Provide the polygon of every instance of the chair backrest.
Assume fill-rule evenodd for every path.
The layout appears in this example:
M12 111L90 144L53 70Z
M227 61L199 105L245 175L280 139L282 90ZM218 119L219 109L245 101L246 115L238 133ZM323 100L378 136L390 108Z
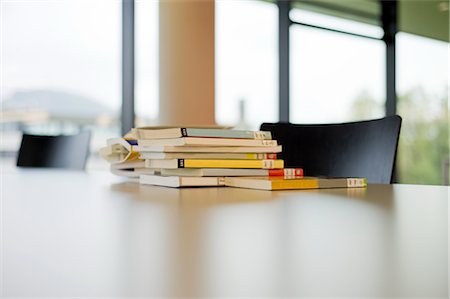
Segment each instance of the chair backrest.
M89 152L90 134L88 130L75 135L65 136L66 135L52 136L45 136L24 134L22 140L17 161L17 167L35 167L58 168L74 169L79 170L84 170Z
M374 120L336 124L327 124L309 125L285 123L265 123L261 125L261 130L272 132L273 136L283 147L283 157L285 161L285 167L302 167L306 176L356 177L365 177L371 183L392 183L392 178L401 124L401 116L392 116Z

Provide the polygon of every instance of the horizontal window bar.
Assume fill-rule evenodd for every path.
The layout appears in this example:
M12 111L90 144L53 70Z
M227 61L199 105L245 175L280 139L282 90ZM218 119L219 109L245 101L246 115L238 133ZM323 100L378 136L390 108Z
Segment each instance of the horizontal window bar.
M380 38L372 36L360 34L344 31L339 30L310 24L299 22L291 20L291 24L299 25L313 28L325 30L333 32L345 34L353 36L371 39L376 40L382 40L382 38Z

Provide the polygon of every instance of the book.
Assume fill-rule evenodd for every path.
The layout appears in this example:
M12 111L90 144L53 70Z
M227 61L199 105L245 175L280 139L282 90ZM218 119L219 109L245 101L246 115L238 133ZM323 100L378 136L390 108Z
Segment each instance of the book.
M129 169L142 168L146 168L144 160L133 160L131 161L126 161L121 163L111 164L111 169Z
M141 153L144 152L159 152L171 153L175 152L179 153L183 152L184 153L279 153L283 150L281 145L273 146L252 147L230 146L221 147L203 146L145 146L139 145L132 147L133 151Z
M133 150L134 146L128 141L123 138L112 138L107 140L107 146L101 148L99 152L103 159L113 164L117 163L121 163L126 161L139 160L139 153Z
M218 177L237 176L276 176L299 177L303 177L303 169L299 168L270 169L245 169L233 168L235 169L227 168L179 168L177 169L161 169L161 175L166 176L182 176L203 177L214 176Z
M169 176L149 175L145 175L141 175L139 180L141 184L147 184L160 186L173 187L188 187L211 186L224 186L224 177L187 177Z
M112 173L119 176L133 178L140 178L138 177L142 174L155 174L156 172L155 170L146 168L132 168L122 169L118 169L111 167L111 173Z
M152 174L159 175L160 173L160 169L156 169L142 168L135 168L134 171L135 173L140 175L143 174Z
M190 137L180 137L182 138L158 139L138 139L138 145L141 146L245 146L249 147L254 146L262 147L263 146L277 146L277 141L275 140L244 139L222 138L212 138Z
M277 153L175 153L153 152L141 152L139 157L142 159L233 159L237 160L241 159L245 160L247 159L252 160L256 160L277 159Z
M135 128L136 136L140 139L165 139L170 138L193 137L205 137L226 138L249 139L257 139L268 140L272 139L271 132L265 131L232 130L227 129L209 128L199 128L195 127L185 128L153 128Z
M157 130L168 129L179 128L181 127L173 126L145 126L141 127L133 128L123 136L126 139L139 139L138 136L138 130ZM196 125L191 127L193 128L210 129L216 129L229 130L233 128L229 126L211 125ZM185 127L190 127L192 126L182 126Z
M150 168L172 169L181 168L260 168L265 169L284 168L284 161L280 159L278 160L212 160L190 159L171 159L169 160L145 160L145 167Z
M293 178L263 177L225 177L225 186L254 189L269 190L277 190L300 189L310 189L333 188L348 188L367 187L366 178L319 178L315 177Z

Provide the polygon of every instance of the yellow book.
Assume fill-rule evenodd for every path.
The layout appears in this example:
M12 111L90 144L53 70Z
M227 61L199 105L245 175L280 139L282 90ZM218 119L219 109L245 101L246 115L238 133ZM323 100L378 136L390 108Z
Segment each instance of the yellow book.
M234 160L230 159L224 160L214 160L192 159L179 159L157 160L149 159L145 161L145 166L148 168L166 169L189 168L241 168L264 169L277 169L284 168L284 161L279 159L277 160L272 159L264 160Z
M334 188L351 188L366 187L367 183L365 178L319 178L315 177L295 178L264 177L225 177L225 186L254 189L269 190L278 190L301 189L311 189Z
M202 153L198 152L192 153L175 152L171 153L159 152L140 152L139 159L200 159L204 160L208 159L227 160L241 160L239 159L248 160L258 160L273 159L277 159L277 153L213 153L215 152L207 153L208 152Z

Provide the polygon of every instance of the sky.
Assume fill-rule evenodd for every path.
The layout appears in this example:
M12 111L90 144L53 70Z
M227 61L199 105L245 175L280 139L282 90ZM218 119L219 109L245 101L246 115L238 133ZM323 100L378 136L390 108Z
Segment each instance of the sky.
M5 98L15 91L23 89L54 89L77 93L94 98L113 108L119 106L120 78L120 5L120 1L38 1L8 1L2 0L2 38L1 43L2 53L3 97Z
M121 94L121 44L121 2L114 0L56 0L52 1L30 0L1 0L2 100L18 90L35 89L50 89L70 92L88 96L114 109L119 109ZM239 122L239 102L244 99L246 121L249 128L257 128L260 123L277 121L278 107L277 9L275 5L257 1L240 1L218 0L216 4L216 119L219 124L233 125ZM382 42L359 38L297 26L292 26L291 32L291 122L322 122L345 121L349 119L349 110L354 99L362 92L366 91L382 104L384 100L384 46ZM421 85L429 94L441 94L448 83L448 44L399 32L398 37L398 94ZM158 2L153 0L136 0L136 110L138 115L150 118L158 117ZM344 21L311 13L295 11L291 17L308 22L344 27L349 30L361 31L376 35L380 34L379 28Z

